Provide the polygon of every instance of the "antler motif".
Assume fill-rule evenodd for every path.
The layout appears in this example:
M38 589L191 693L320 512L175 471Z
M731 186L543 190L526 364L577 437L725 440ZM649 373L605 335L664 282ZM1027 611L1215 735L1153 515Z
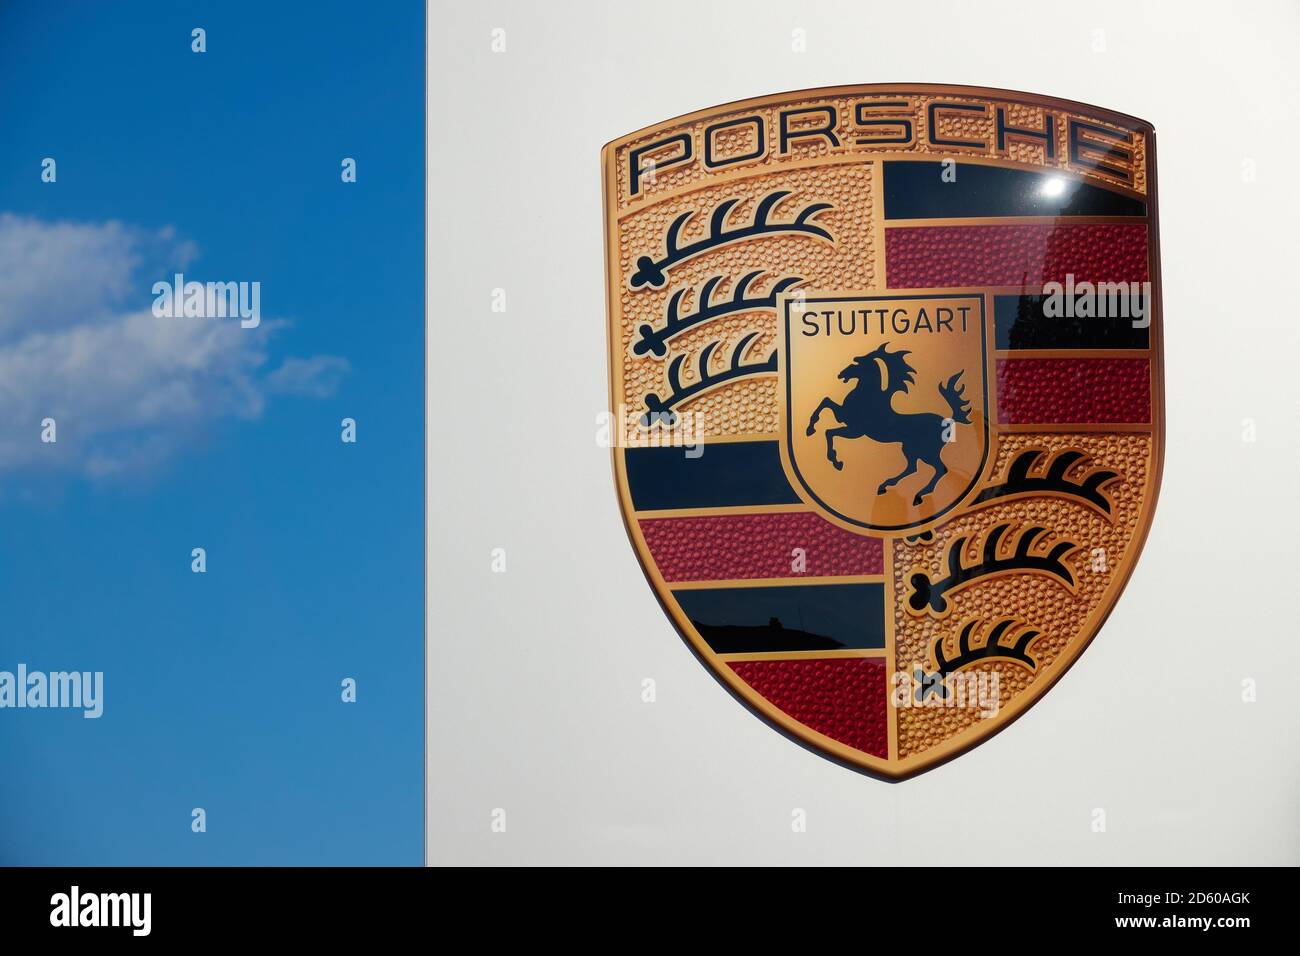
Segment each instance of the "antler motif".
M1043 634L1035 629L1024 630L1012 644L1003 644L1000 639L1018 623L1012 619L1002 619L990 631L982 645L971 647L971 639L976 627L983 621L976 619L970 621L962 628L958 641L958 655L949 659L944 652L944 637L937 638L932 649L937 671L946 676L963 668L982 661L999 658L1017 662L1033 670L1037 670L1037 662L1027 652L1029 645Z
M969 566L963 564L963 554L968 538L964 536L957 538L949 547L947 557L948 576L934 582L926 572L917 571L910 578L911 591L907 601L908 610L915 615L928 612L941 617L949 611L946 595L982 578L1008 571L1036 572L1059 578L1070 587L1074 586L1073 572L1063 562L1064 557L1079 547L1071 541L1060 541L1044 556L1029 553L1048 531L1045 527L1035 526L1022 532L1012 554L999 556L999 544L1011 525L1004 523L993 528L986 537L981 559Z
M701 350L698 359L699 379L684 387L680 380L681 369L687 356L683 354L675 357L668 369L667 376L672 392L666 399L661 399L657 393L648 393L644 400L648 411L639 420L642 427L650 427L658 421L672 427L676 423L676 414L673 409L712 388L743 377L777 372L777 353L775 348L765 361L745 364L741 361L747 348L762 333L755 331L745 335L735 346L729 367L715 375L708 371L709 362L720 341L711 342Z
M699 290L694 314L683 316L679 314L680 304L688 288L682 287L674 292L667 305L664 325L656 330L649 324L642 324L638 330L640 337L633 345L633 354L640 356L648 352L661 358L667 355L666 343L684 331L725 315L762 309L775 309L779 294L801 280L797 277L785 278L776 283L766 295L745 297L751 283L763 274L763 270L755 270L743 276L737 281L730 300L716 304L710 301L712 294L725 277L721 275L710 278Z
M770 216L775 206L792 193L788 190L777 190L764 197L756 206L752 225L727 228L725 219L741 199L727 199L717 205L712 213L708 235L696 242L685 245L680 244L680 234L686 223L696 215L694 209L681 214L669 225L665 239L665 255L657 260L648 255L640 255L636 261L636 269L629 279L629 287L634 290L648 286L656 289L663 288L667 280L665 270L708 251L730 243L761 235L788 233L802 233L834 242L834 238L827 230L810 221L817 213L834 207L828 203L814 203L805 207L791 223L770 222Z
M1101 490L1103 486L1121 477L1117 472L1109 470L1093 470L1080 481L1074 483L1064 476L1073 465L1088 457L1078 450L1065 450L1053 456L1044 448L1025 450L1014 459L1003 482L985 488L971 504L978 504L1004 497L1021 494L1053 494L1074 498L1089 504L1108 516L1112 516L1112 503ZM1049 463L1045 471L1037 475L1030 475L1030 469L1035 467L1042 459Z

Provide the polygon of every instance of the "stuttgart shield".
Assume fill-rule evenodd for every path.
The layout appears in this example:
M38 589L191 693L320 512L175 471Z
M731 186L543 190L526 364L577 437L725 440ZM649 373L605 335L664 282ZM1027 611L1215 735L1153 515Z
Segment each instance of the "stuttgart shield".
M1162 464L1163 400L1154 131L1146 121L1079 103L995 89L911 84L830 88L768 96L693 113L623 136L603 149L614 476L629 536L649 581L688 646L734 696L775 728L834 760L888 778L907 777L971 748L1012 721L1052 686L1095 636L1133 571L1151 520Z

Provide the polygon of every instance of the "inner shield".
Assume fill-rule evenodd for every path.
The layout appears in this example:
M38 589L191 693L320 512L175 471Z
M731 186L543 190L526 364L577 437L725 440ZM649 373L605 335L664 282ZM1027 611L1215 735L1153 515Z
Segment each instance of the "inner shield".
M982 295L809 295L783 297L781 331L782 458L791 483L805 500L845 526L887 532L917 529L953 510L975 487L988 459L987 319Z

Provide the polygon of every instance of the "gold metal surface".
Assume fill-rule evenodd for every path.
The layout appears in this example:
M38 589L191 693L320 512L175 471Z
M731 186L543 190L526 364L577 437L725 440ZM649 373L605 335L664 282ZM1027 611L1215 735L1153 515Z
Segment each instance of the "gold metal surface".
M1119 113L1037 94L931 84L885 84L798 91L727 104L656 124L613 141L602 152L605 197L610 404L619 421L633 421L613 450L614 477L627 531L647 578L686 644L737 698L779 730L832 759L887 779L901 779L950 759L1004 728L1047 691L1095 637L1133 571L1152 519L1163 460L1164 409L1154 132L1149 123ZM1146 348L1001 349L995 340L994 297L1043 293L1043 287L1019 284L894 290L886 286L885 231L899 227L1136 224L1146 226L1151 322ZM737 676L736 661L883 659L890 681L946 665L969 679L997 677L996 714L955 706L888 706L886 755L866 754L795 719ZM639 524L641 519L818 515L840 531L881 541L883 575L776 575L763 578L667 581ZM675 599L674 590L884 581L885 647L870 650L714 653ZM1056 174L1147 204L1145 216L1002 216L885 220L883 162L945 161ZM627 446L665 440L692 427L705 444L765 441L779 444L781 466L798 503L636 509L628 481ZM998 365L1002 360L1149 360L1149 421L1009 423L998 414ZM982 564L990 570L967 581L952 573ZM1018 468L1038 482L1009 482ZM997 648L984 648L989 633L1002 635Z

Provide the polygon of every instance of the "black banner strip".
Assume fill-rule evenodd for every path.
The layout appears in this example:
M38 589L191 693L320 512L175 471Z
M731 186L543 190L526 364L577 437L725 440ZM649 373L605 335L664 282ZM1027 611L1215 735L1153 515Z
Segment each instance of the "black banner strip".
M1141 200L1088 183L1064 173L1046 172L1042 173L975 164L957 164L945 179L943 163L937 162L885 162L884 167L884 213L886 219L914 219L1031 216L1146 216L1146 204Z
M853 584L707 588L674 590L673 595L714 653L742 653L884 648L885 626L883 585L874 583Z
M1073 304L1061 301L1052 304L1053 315L1049 316L1047 297L1043 295L995 295L996 348L1000 350L1065 349L1144 349L1149 347L1149 327L1135 327L1148 320L1135 317L1138 311L1147 312L1150 297L1142 295L1135 299L1122 295L1099 298L1106 303L1104 311L1116 313L1101 317L1059 313L1076 311Z
M692 450L680 447L630 448L625 451L626 470L634 508L640 510L795 504L800 501L786 478L781 464L778 441L756 441L747 442L703 443Z
M417 869L187 868L171 869L34 868L0 871L0 913L7 942L17 949L27 942L51 951L111 949L151 938L164 947L189 944L249 946L255 942L370 946L398 936L425 938L429 933L429 899L448 897L446 874ZM1053 891L1016 912L1017 930L1036 932L1043 939L1129 940L1129 946L1181 946L1198 939L1222 952L1258 947L1291 929L1294 872L1291 868L1145 867L1004 867L1001 859L1034 851L1019 835L997 854L984 853L981 866L1001 886L1050 886ZM562 837L572 831L577 848L529 845L511 855L497 849L534 833L516 826L513 815L509 832L489 832L472 864L540 864L578 863L648 865L679 862L672 819L665 826L667 844L647 849L619 831L594 848L581 843L581 829L550 824ZM519 878L518 919L533 926L551 913L525 889L526 873L468 870L454 882L450 901L486 915L486 901ZM714 757L721 778L699 777L682 792L699 798L676 809L679 815L729 799L773 802L769 793L737 790L725 775L735 756L725 752ZM608 889L620 881L565 868L547 878L576 891L611 920L626 912L627 898ZM737 850L703 859L709 865L788 863L775 837L755 825L737 830ZM976 894L944 901L942 933L987 932L988 896ZM877 897L896 889L899 870L866 851L854 879ZM466 862L467 852L452 852L443 807L430 802L432 863ZM1117 827L1115 833L1089 832L1093 847L1115 845L1106 852L1149 856L1161 851L1138 846ZM951 825L949 856L960 861L963 829L982 825L978 807L960 807ZM914 948L920 930L907 919L873 925L873 935ZM724 894L724 901L738 907L753 899L765 877L741 867L728 882L753 882ZM814 846L800 858L805 867L853 862L843 849ZM680 766L655 764L660 773L699 772L699 757L694 746L684 747ZM853 807L824 809L828 826L853 827ZM555 783L580 793L581 779L559 767ZM862 791L892 785L842 777ZM1063 825L1074 825L1072 804L1058 813ZM77 921L72 923L70 905L74 885L78 896ZM1063 854L1071 863L1087 858L1084 849ZM670 926L694 931L685 913ZM1214 856L1209 849L1183 851L1183 857ZM809 761L789 760L810 774L817 769ZM614 808L613 813L634 816L635 808ZM91 910L87 901L92 893L100 900Z

